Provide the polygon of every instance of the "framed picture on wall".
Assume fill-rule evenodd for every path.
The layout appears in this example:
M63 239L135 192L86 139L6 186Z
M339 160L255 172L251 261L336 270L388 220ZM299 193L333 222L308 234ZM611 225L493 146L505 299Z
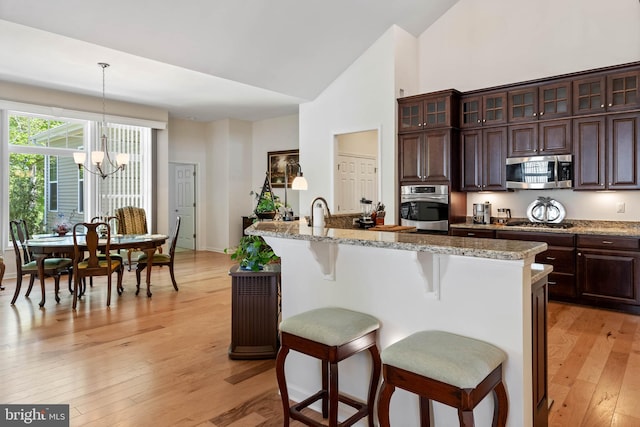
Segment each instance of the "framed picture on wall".
M299 160L299 150L294 150L278 151L268 152L268 169L270 176L270 181L272 188L285 188L285 169L287 164L292 163L296 164ZM288 184L289 189L292 182L296 175L297 169L289 169Z

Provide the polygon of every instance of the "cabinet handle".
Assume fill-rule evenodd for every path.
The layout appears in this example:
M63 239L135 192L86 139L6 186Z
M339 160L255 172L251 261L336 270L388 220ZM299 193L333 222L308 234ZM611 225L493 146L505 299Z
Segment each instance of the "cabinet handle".
M475 233L469 232L468 231L467 236L475 236Z
M540 112L539 116L543 116L544 114L544 112Z
M537 116L537 112L536 114L534 111L533 116Z
M603 239L602 244L613 244L613 243L612 241L608 241L604 240Z
M557 285L557 282L553 281L548 281L548 285Z
M603 104L601 104L600 107L603 108L606 106Z
M420 123L419 122L418 127L421 127L423 125Z
M578 252L577 254L578 256L582 256L581 252Z
M533 152L537 152L539 150L535 149L534 148Z
M478 118L477 123L481 123L481 120L479 119Z
M483 119L482 122L485 123L486 121L486 119Z
M426 128L427 124L426 121L425 123L424 121L423 126L425 126Z
M609 103L608 106L611 107L612 105L612 103Z
M551 260L552 261L557 259L554 257L546 257L547 260Z

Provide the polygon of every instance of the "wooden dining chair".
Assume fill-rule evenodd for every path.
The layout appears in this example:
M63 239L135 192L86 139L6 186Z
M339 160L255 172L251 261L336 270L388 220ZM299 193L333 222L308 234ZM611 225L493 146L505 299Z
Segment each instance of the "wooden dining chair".
M5 267L3 258L4 257L0 256L0 290L4 290L5 289L2 285L2 281L4 276L5 271Z
M83 279L87 277L100 276L107 276L107 306L110 306L112 282L112 273L117 272L118 281L117 286L119 293L122 288L122 279L123 273L120 260L112 259L110 251L111 230L109 224L102 222L95 222L91 223L79 223L73 226L74 254L74 263L73 267L74 275L74 288L73 309L76 309L77 299L83 295L80 288ZM98 228L106 230L106 234L103 240L99 237ZM85 245L79 244L79 237L86 231L85 240ZM85 249L88 254L86 260L84 256ZM99 248L104 243L104 246Z
M171 240L169 252L168 254L160 253L153 253L152 266L168 266L174 289L178 291L178 286L175 278L174 269L174 263L176 246L181 222L181 218L179 215L176 219L175 229ZM141 278L141 273L147 266L148 257L145 253L138 257L136 271L137 288L136 295L139 293Z
M118 222L119 234L126 235L138 235L147 234L148 230L145 210L142 208L130 206L115 209L114 214ZM127 251L128 270L131 271L132 257L132 253L139 250L139 248L132 248ZM158 251L162 252L161 247Z
M27 297L30 295L35 279L38 275L38 269L37 262L32 255L28 248L27 241L29 237L28 227L25 220L14 220L10 222L10 234L14 249L16 262L16 286L11 305L15 304L21 288L23 275L30 275L29 286L25 295ZM70 258L58 257L44 259L44 274L49 277L53 277L55 282L55 296L56 302L60 302L59 291L59 283L61 273L65 272L69 273L69 280L71 280L70 269L73 263ZM45 296L44 284L42 284L42 299L39 306L44 306Z

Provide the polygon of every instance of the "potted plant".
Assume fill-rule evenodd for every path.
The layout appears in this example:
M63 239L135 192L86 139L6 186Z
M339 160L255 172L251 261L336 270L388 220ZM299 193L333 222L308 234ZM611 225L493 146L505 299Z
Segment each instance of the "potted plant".
M258 200L255 210L256 215L261 219L273 219L276 215L279 210L282 206L278 196L274 195L270 192L262 192L261 194L255 193Z
M231 254L231 259L238 262L241 269L253 271L259 271L267 264L275 262L279 260L279 258L261 236L255 236L250 235L241 237L239 244L232 253L228 252L228 247L223 252Z

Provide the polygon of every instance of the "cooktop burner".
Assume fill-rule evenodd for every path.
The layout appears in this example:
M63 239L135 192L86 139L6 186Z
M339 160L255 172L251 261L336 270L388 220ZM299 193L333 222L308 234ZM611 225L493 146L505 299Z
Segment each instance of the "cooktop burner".
M554 228L567 229L573 227L573 224L568 222L552 223L533 222L525 221L519 221L514 222L509 222L505 225L510 226L530 227L537 228Z

